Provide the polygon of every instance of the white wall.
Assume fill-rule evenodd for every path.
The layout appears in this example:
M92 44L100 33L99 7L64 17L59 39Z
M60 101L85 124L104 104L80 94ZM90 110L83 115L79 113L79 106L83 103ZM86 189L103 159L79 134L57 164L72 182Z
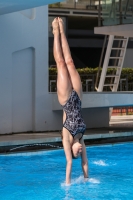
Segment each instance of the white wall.
M34 75L35 77L34 71L35 63L34 48L30 47L32 48L29 48L14 52L12 55L12 131L15 132L19 132L20 129L23 129L23 131L31 131L33 126L34 121L33 120L34 100L35 96L34 95Z
M0 26L2 27L0 30L0 134L6 133L19 132L35 131L37 132L42 131L57 130L61 130L62 126L62 111L53 112L52 107L52 97L48 90L48 22L48 9L47 5L42 7L36 8L36 16L34 20L28 18L18 12L10 14L7 14L0 16ZM30 10L29 13L30 16Z
M45 95L48 94L48 6L44 6L36 9L36 16L34 20L31 20L18 12L4 15L0 16L0 26L2 27L0 30L0 133L8 133L15 132L32 131L36 130L40 131L45 129L46 114L45 107Z

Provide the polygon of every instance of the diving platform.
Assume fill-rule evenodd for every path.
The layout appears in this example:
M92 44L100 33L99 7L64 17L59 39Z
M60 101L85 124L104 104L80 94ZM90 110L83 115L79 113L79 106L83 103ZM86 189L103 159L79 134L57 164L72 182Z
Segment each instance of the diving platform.
M88 108L103 108L118 107L133 106L133 92L107 92L109 93L103 92L91 92L89 93L83 93L82 102L82 107L83 109ZM51 93L52 103L52 110L54 111L58 110L62 110L62 108L58 101L57 94L55 93Z
M110 35L120 36L129 37L133 37L133 24L125 24L123 25L110 26L96 27L94 28L94 32L95 34Z

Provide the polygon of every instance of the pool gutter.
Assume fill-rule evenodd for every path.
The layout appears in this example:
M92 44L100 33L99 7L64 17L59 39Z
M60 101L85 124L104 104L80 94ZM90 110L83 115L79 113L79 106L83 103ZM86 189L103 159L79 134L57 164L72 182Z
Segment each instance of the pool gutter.
M57 133L35 133L29 134L31 133L23 134L16 134L4 136L0 136L0 153L10 153L12 148L15 152L22 151L32 150L45 149L55 149L62 148L62 144L61 139L59 132L55 132ZM108 131L110 132L102 133L86 133L84 136L84 140L86 145L102 144L107 143L111 143L129 141L133 141L133 131L128 132L120 132Z

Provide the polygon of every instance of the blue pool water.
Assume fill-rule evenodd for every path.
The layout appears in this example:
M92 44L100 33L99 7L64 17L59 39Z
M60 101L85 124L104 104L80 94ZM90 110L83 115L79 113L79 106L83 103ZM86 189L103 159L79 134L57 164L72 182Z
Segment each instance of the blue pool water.
M124 144L119 144L107 145L99 146L87 147L87 154L89 162L89 178L87 182L84 182L82 171L80 163L80 159L73 160L72 181L71 186L65 186L65 158L63 150L49 151L43 151L35 153L26 153L7 155L0 155L0 200L83 200L129 200L133 200L133 143L126 143Z

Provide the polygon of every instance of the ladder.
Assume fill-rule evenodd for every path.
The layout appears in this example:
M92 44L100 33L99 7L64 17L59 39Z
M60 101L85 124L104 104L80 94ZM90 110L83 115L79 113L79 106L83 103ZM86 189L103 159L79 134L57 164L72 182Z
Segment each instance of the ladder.
M123 65L124 60L127 47L128 39L128 37L120 37L112 35L111 36L110 34L109 39L106 52L104 61L101 75L98 88L97 89L98 92L102 92L104 89L105 88L109 87L110 88L112 92L116 92L118 88L120 77ZM108 68L113 69L113 74L108 74ZM110 83L106 82L106 79L111 79L111 81ZM120 44L116 46L116 44Z

